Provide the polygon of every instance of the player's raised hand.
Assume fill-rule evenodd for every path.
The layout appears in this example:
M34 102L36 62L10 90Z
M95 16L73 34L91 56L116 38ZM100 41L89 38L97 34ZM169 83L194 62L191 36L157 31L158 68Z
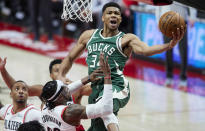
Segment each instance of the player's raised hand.
M95 70L89 75L91 83L92 82L97 81L103 77L103 73L101 69L99 68Z
M4 58L4 61L0 56L0 69L1 71L4 67L5 69L6 61L7 58Z
M177 31L174 33L173 31L172 34L173 38L170 42L169 47L170 49L174 47L183 37L185 32L185 29L186 27L181 26L181 28L177 28Z
M110 77L111 72L110 69L108 62L108 55L105 60L104 58L104 53L101 52L100 57L100 64L101 70L102 70L105 77Z

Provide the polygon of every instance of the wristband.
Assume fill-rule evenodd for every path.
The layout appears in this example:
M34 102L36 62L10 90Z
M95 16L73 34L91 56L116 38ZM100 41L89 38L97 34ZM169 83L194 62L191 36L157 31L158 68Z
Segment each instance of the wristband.
M104 79L111 79L111 76L106 76L108 77L104 77Z

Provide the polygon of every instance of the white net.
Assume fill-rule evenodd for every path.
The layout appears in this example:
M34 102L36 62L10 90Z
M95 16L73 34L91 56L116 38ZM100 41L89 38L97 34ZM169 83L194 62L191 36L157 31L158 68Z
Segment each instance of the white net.
M91 8L92 10L92 3L91 5L92 0L64 0L63 7L63 13L61 17L63 19L67 20L71 19L74 20L78 18L80 20L84 22L88 22L93 21L92 17L92 13Z

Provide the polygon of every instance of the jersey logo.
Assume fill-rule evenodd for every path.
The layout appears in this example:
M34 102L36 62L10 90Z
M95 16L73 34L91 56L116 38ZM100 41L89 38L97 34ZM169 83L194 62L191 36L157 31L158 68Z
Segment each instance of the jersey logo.
M94 101L97 102L103 97L101 96L99 97Z

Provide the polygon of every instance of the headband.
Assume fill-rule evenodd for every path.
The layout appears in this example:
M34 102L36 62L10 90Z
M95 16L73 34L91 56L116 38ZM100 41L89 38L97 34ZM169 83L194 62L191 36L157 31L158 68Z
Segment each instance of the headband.
M51 96L48 100L48 101L52 101L52 102L56 100L56 99L60 94L63 89L62 86L64 86L64 83L62 81L58 80L56 80L57 84L57 89L53 96Z

